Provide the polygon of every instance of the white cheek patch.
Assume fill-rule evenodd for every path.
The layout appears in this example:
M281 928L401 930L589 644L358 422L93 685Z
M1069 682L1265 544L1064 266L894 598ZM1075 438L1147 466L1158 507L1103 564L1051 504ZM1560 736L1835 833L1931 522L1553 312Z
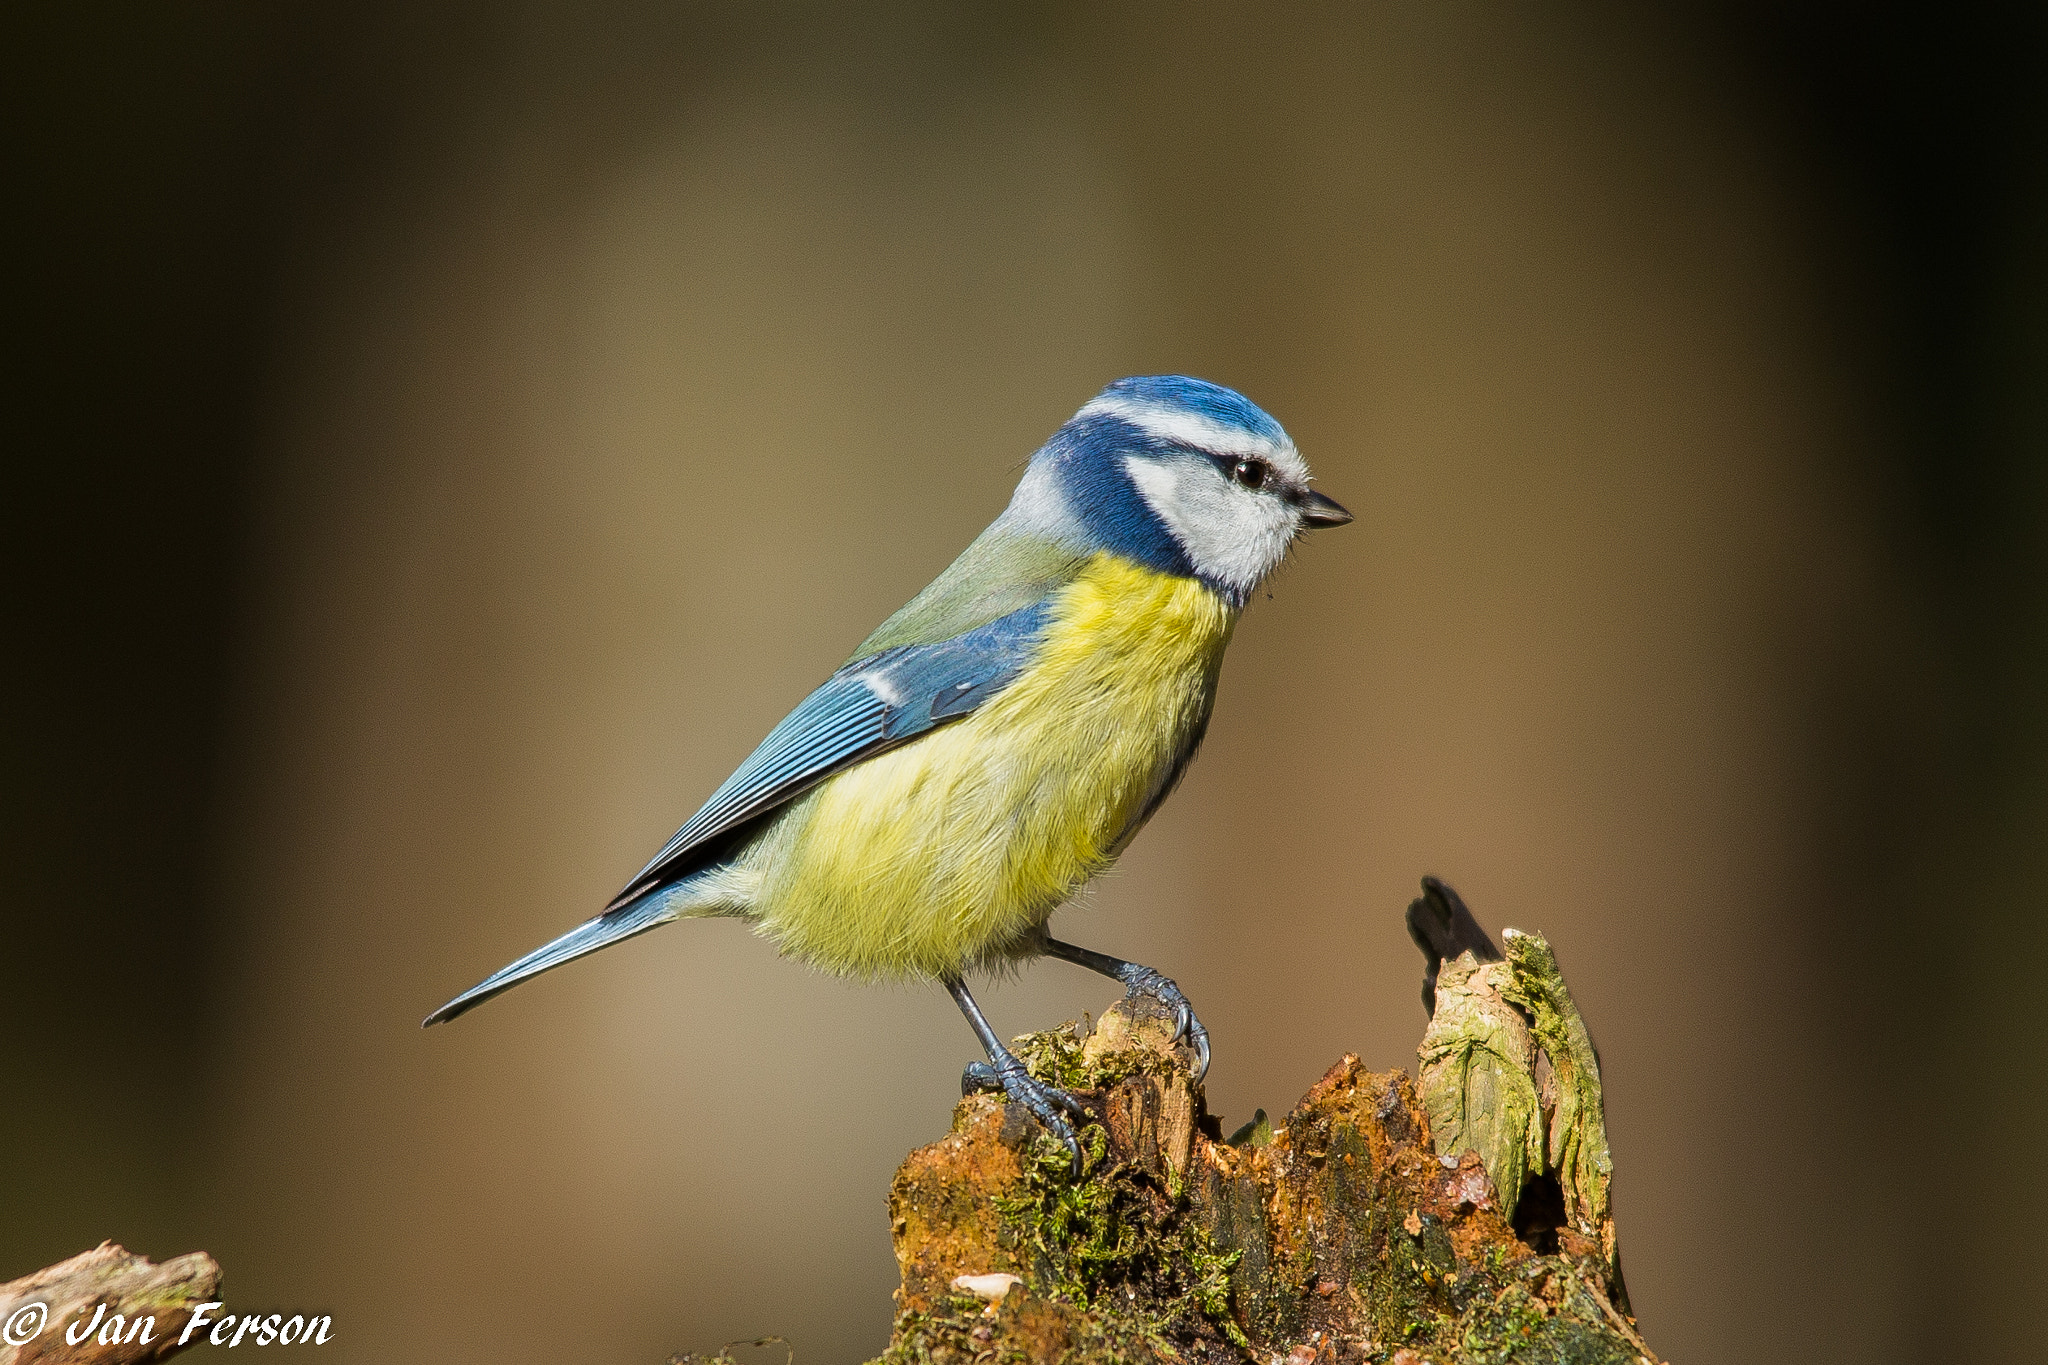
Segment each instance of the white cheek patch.
M1279 498L1240 487L1224 478L1212 464L1200 458L1154 459L1127 454L1124 464L1141 495L1179 542L1198 572L1246 596L1279 564L1301 523L1297 510Z

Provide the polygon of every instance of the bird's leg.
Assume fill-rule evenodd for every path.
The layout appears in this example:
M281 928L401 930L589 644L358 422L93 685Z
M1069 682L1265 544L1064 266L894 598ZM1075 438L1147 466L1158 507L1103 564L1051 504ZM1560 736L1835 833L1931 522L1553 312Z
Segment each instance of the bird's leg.
M962 1094L999 1089L1010 1099L1025 1106L1069 1150L1071 1175L1079 1177L1082 1159L1081 1147L1074 1130L1062 1112L1084 1122L1088 1114L1080 1102L1067 1092L1034 1079L1016 1056L1000 1042L961 978L952 978L945 984L986 1052L989 1062L969 1065L962 1077Z
M1046 953L1117 980L1126 986L1128 995L1148 995L1175 1011L1176 1027L1172 1042L1188 1041L1197 1054L1193 1078L1197 1085L1204 1079L1210 1063L1210 1046L1208 1033L1194 1013L1190 1003L1174 982L1154 969L1053 939L1048 936L1044 941Z

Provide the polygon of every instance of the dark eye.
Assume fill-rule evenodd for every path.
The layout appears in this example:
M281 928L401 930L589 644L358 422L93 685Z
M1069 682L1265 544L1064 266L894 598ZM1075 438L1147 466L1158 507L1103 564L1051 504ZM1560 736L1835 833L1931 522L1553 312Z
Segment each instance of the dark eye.
M1270 468L1265 462L1257 460L1240 460L1231 468L1231 476L1234 481L1248 489L1257 490L1262 489L1266 484L1270 475Z

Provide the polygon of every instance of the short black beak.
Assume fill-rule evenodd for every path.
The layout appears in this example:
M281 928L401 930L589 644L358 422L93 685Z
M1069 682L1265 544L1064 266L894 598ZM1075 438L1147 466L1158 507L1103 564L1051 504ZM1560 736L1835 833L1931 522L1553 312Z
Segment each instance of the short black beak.
M1334 500L1316 491L1306 489L1298 502L1306 525L1313 528L1325 528L1345 525L1353 521L1355 516Z

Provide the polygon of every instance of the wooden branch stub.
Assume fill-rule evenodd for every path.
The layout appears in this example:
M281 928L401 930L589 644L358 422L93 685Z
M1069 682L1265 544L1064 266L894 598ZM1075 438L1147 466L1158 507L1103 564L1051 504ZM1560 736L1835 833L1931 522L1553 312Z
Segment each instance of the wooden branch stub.
M1565 1249L1599 1256L1606 1264L1614 1294L1626 1308L1626 1294L1621 1285L1616 1234L1611 1205L1613 1164L1604 1125L1604 1104L1598 1062L1589 1033L1571 997L1550 946L1541 934L1509 929L1501 936L1511 973L1504 996L1529 1013L1536 1043L1550 1063L1544 1098L1547 1121L1546 1165L1561 1187L1566 1222L1556 1230Z
M206 1253L194 1252L158 1265L107 1241L94 1249L0 1287L0 1365L125 1365L161 1359L181 1349L177 1343L194 1306L217 1298L222 1269Z

